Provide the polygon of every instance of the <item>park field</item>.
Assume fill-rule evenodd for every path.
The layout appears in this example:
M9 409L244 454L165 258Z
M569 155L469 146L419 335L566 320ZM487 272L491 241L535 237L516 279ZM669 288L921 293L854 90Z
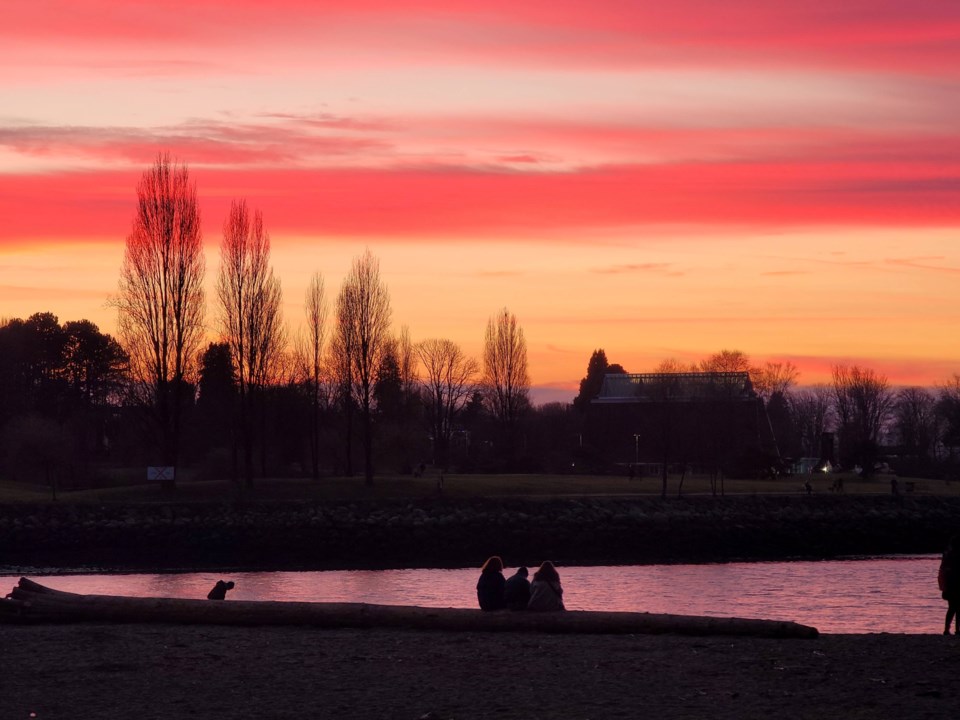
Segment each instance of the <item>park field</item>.
M624 476L601 475L501 474L442 474L428 471L424 476L398 475L377 476L372 486L366 486L362 477L324 477L319 480L278 478L256 479L252 488L245 488L228 480L191 480L188 475L179 481L173 494L163 493L158 485L131 481L132 473L118 474L101 488L56 491L58 503L217 502L238 500L251 501L354 501L443 498L452 499L509 498L552 498L601 496L622 497L656 497L662 493L660 477L628 478ZM680 475L670 475L667 484L668 497L703 495L763 495L806 494L805 482L809 482L811 495L892 495L891 475L880 474L867 479L852 475L815 474L790 476L773 479L731 479L712 483L710 476L689 474L681 480ZM0 480L0 503L53 501L54 494L50 487L39 485L28 485ZM942 480L896 478L897 492L909 495L960 495L960 484Z

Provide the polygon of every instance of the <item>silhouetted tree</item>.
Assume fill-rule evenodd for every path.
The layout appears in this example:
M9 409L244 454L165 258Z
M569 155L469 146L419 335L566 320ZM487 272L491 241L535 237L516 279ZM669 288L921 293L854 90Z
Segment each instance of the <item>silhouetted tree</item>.
M799 376L799 371L791 361L779 362L767 361L763 367L752 370L751 380L755 391L765 402L769 402L772 397L778 394L784 398Z
M524 334L515 315L505 308L488 321L485 337L483 361L483 386L487 404L500 426L506 442L508 457L512 457L515 447L517 426L522 414L529 406L528 396L530 381L527 362L527 349Z
M940 439L949 450L951 461L956 461L957 451L960 446L960 374L954 374L951 379L939 387L936 411L941 423L941 432Z
M878 374L874 370L857 366L834 365L832 369L835 408L841 435L841 451L849 462L858 462L867 474L873 471L880 437L892 409L894 397L886 377Z
M23 335L24 331L22 319L5 319L0 324L0 396L3 400L0 404L0 426L4 425L10 418L18 416L27 411L29 397L24 370L26 361Z
M705 372L757 372L751 365L749 356L739 350L728 350L724 349L717 353L700 362L700 371Z
M199 209L195 186L190 180L185 166L176 166L165 153L143 175L137 189L138 204L131 232L127 237L117 296L111 301L118 310L119 339L130 359L133 398L147 409L158 441L160 460L164 465L177 466L184 409L191 400L190 382L203 332L204 294L203 289L204 263ZM173 489L174 481L167 481L166 488Z
M342 284L337 304L338 350L344 353L349 365L352 394L359 407L362 419L366 485L372 485L374 476L373 459L373 428L374 390L381 361L388 340L391 311L389 294L380 277L379 262L369 251L354 260L350 271Z
M4 434L3 459L10 475L17 480L44 484L49 488L53 500L57 500L57 493L70 464L71 448L70 438L67 432L53 419L33 413L29 413L6 426Z
M53 313L36 313L26 320L14 319L0 325L0 424L11 430L20 422L31 417L32 437L46 433L47 421L54 423L59 438L69 438L69 442L61 443L58 475L69 471L76 486L79 479L89 476L89 462L93 452L106 450L107 428L112 410L125 383L126 356L115 340L99 331L95 324L85 320L70 321L61 326ZM27 435L17 435L22 441Z
M394 340L395 344L394 354L397 358L399 377L404 398L408 400L417 398L419 391L419 379L417 366L418 362L417 346L412 342L408 326L404 325Z
M373 394L377 417L382 421L392 423L397 422L402 417L404 408L403 387L396 343L391 339L386 344L380 359L380 363L375 375L376 379Z
M306 323L306 334L298 346L298 358L310 402L310 440L311 474L314 481L320 478L320 423L321 411L328 399L326 388L324 358L327 331L328 311L323 277L318 271L312 277L306 293L305 303Z
M428 450L424 442L425 438L421 425L421 412L414 347L411 341L408 328L403 326L399 335L388 338L384 346L374 391L376 432L379 449L375 458L389 463L401 473L412 473L415 461L420 462Z
M400 347L398 338L388 338L381 356L373 392L374 402L374 420L377 443L375 458L375 467L390 467L399 472L408 473L412 471L412 457L413 449L410 445L416 419L410 416L410 401L404 388L403 375L401 368Z
M105 405L116 400L125 385L128 357L118 342L108 334L101 333L95 324L86 320L66 322L63 327L65 338L63 349L63 370L72 395L86 408Z
M585 377L581 379L578 394L573 401L574 408L581 413L585 413L591 402L599 393L602 387L604 375L614 373L625 373L623 367L618 364L609 365L604 349L594 350L589 360Z
M567 473L581 471L577 461L583 456L580 444L580 434L581 418L571 403L551 402L531 409L525 422L526 434L528 438L528 450L524 470L532 472Z
M91 453L106 452L112 410L117 404L127 384L128 357L117 341L108 334L101 333L95 324L86 320L65 322L62 368L67 387L69 406L67 411L76 445L78 475L85 480L90 474Z
M341 324L339 302L338 300L337 320L328 350L326 368L331 381L332 393L335 403L339 408L342 419L340 426L343 432L343 442L337 446L343 451L342 464L344 474L351 478L354 474L353 457L354 418L355 404L353 396L353 366L352 362L353 346L353 339L346 325Z
M894 428L901 451L919 458L932 459L938 435L938 419L936 411L937 398L930 392L922 387L909 387L901 390L896 394L893 407Z
M832 390L828 385L818 384L804 389L790 392L788 398L795 427L799 435L800 451L804 456L826 460L830 459L821 457L821 439L832 425Z
M216 414L224 417L233 412L233 406L236 393L236 377L229 344L225 342L209 343L201 358L199 375L197 408L216 408Z
M224 342L209 343L203 354L200 363L197 404L197 422L201 438L211 452L222 455L229 452L229 470L232 477L237 477L237 445L234 438L236 433L237 385L229 343ZM215 468L217 472L226 472L228 467L223 466Z
M474 391L473 380L480 369L475 360L466 356L457 344L447 339L429 339L418 344L417 353L424 369L423 386L423 398L434 446L434 461L444 470L448 468L450 442L456 420L469 401Z
M785 455L790 457L795 456L800 449L799 444L799 434L796 428L794 417L788 394L784 391L776 390L766 399L766 411L771 430L781 456Z
M700 368L696 365L690 366L685 364L674 358L669 358L662 361L654 368L653 372L660 374L672 374L692 372L698 372Z
M66 336L56 316L50 312L32 314L27 320L15 319L6 322L0 329L0 388L2 392L0 408L3 417L13 417L31 412L58 419L63 419L66 386L64 375L64 352Z
M256 210L251 218L244 199L232 203L229 215L224 224L220 268L217 286L222 337L230 348L237 382L239 439L243 450L244 481L247 487L253 486L253 449L259 424L262 446L262 418L265 387L275 375L285 341L281 315L282 294L279 279L275 277L269 263L271 239L263 227L262 215ZM261 447L264 466L266 448Z

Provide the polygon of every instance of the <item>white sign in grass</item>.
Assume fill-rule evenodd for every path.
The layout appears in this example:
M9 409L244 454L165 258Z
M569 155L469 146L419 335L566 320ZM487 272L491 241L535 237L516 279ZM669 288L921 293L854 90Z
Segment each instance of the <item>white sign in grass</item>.
M175 474L175 470L173 466L148 466L147 471L147 477L148 481L170 481L174 480Z

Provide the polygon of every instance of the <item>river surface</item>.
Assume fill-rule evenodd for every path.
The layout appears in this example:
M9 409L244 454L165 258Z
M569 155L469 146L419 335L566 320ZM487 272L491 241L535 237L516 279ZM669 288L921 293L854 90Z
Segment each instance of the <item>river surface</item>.
M813 626L826 633L941 633L945 607L936 585L939 556L898 556L841 560L710 564L589 567L559 566L567 609L631 611L790 620ZM228 593L228 600L279 600L353 602L440 607L476 607L475 585L480 571L476 568L361 571L186 573L163 574L53 574L40 570L30 576L54 588L78 593L203 598L218 578L233 580L237 587ZM3 593L17 581L9 574L0 584Z

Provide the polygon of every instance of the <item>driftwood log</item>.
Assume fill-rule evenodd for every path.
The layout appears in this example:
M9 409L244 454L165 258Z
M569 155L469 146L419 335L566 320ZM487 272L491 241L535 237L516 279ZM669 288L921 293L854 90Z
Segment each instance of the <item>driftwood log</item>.
M474 609L434 608L353 603L270 601L215 601L195 599L85 595L55 590L22 577L17 586L0 603L0 622L86 622L200 624L245 626L294 625L334 628L399 628L459 631L524 631L558 633L721 635L784 638L814 638L819 634L816 628L786 621L627 612L583 611L545 612L486 612Z

